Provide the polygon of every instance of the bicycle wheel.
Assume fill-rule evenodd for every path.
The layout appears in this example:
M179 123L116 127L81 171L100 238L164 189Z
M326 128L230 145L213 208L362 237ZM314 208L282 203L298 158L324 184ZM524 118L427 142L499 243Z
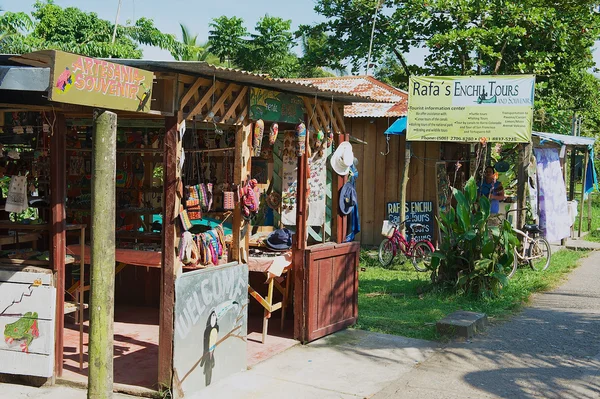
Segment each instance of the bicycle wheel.
M539 271L543 271L547 269L550 263L551 257L551 250L550 245L546 239L542 237L537 237L539 238L534 239L528 249L527 254L529 266L534 270Z
M387 268L392 262L394 258L395 254L394 253L395 245L389 238L384 238L379 247L379 260L383 268Z
M509 279L513 277L518 267L519 263L519 259L517 254L518 248L515 247L513 251L513 256L514 258L512 264L512 268L507 275L507 276Z
M433 252L431 244L425 241L421 241L416 243L413 249L412 262L414 268L419 272L424 272L428 271L431 263L432 254Z

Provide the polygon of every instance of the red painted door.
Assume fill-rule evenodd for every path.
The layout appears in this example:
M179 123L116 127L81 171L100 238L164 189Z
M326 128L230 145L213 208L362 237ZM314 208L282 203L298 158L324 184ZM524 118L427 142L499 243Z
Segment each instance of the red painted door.
M309 342L345 328L356 323L358 312L358 273L360 246L358 242L339 244L327 244L310 247L305 250L305 268L304 272L305 294L305 307L304 320L305 324L303 342Z

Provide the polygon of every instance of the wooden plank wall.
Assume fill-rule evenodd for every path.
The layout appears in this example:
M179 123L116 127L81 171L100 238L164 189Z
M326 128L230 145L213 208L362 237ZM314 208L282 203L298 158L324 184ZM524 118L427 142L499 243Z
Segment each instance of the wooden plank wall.
M372 246L381 243L381 227L386 215L386 203L398 201L400 196L400 180L403 172L404 162L405 136L391 136L389 142L389 152L386 156L381 154L387 151L384 132L396 118L346 118L347 131L354 137L367 142L367 145L359 144L353 144L353 151L359 162L359 178L357 184L357 190L361 223L361 233L357 236L362 245ZM407 190L407 201L423 200L428 201L435 201L435 159L439 159L439 152L440 144L436 142L413 142L408 185Z

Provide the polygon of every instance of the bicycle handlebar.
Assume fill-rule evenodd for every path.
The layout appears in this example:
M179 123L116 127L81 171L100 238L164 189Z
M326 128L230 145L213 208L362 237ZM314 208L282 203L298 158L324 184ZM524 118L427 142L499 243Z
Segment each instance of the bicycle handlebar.
M516 212L520 211L527 210L527 208L514 208L516 209L511 209L505 213L507 217L510 212Z

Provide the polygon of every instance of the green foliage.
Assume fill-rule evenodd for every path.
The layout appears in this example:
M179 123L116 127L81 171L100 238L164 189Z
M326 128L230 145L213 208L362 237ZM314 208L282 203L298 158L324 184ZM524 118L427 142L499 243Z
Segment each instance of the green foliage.
M433 75L536 74L536 116L533 127L538 130L568 133L571 117L575 111L584 115L583 135L592 135L600 129L600 84L589 71L594 65L592 49L600 34L600 14L593 11L596 1L559 2L552 0L353 0L318 0L314 10L326 18L327 22L301 27L303 34L325 37L320 50L329 66L348 62L355 73L365 66L370 42L370 31L377 6L382 8L377 14L373 44L373 59L380 66L377 76L396 87L406 87L409 78L399 58L415 48L426 48L428 52L423 61L423 67L407 65L410 74Z
M198 34L192 34L187 26L180 24L182 36L183 52L180 54L173 54L175 59L183 61L200 61L207 62L214 65L218 65L221 64L219 57L218 57L210 51L210 47L208 42L202 43L198 43Z
M243 19L234 16L230 18L223 16L213 19L209 26L209 44L213 53L219 57L221 62L226 62L228 67L237 56L244 44L244 38L248 33L246 29L243 25Z
M12 34L0 42L0 50L4 53L20 54L45 49L56 49L94 57L109 58L142 58L142 51L139 46L144 45L156 46L169 51L175 55L185 53L185 46L177 41L173 35L162 33L154 24L152 20L145 18L140 18L132 24L119 25L116 32L115 43L111 42L115 25L107 20L100 19L96 13L87 13L75 7L63 8L55 4L51 0L43 1L37 0L35 4L31 19L24 14L3 13L0 26L13 26Z
M313 51L317 46L318 40L314 38L303 38L303 50L311 55L299 58L291 51L295 44L294 35L291 30L291 21L266 15L257 22L254 28L255 33L250 33L243 25L243 19L236 17L229 17L223 16L213 19L210 24L209 39L210 50L229 66L235 66L244 70L266 74L275 77L316 77L333 76L315 63Z
M472 176L467 182L463 192L453 188L453 194L457 206L451 206L448 212L440 215L439 225L442 232L439 248L433 255L431 267L434 282L445 285L449 284L455 287L459 292L468 293L474 293L483 296L489 296L498 295L503 287L507 284L507 273L512 267L514 256L514 249L518 242L509 222L504 220L498 228L491 228L488 224L490 217L490 203L487 197L483 196L478 198L476 180Z

